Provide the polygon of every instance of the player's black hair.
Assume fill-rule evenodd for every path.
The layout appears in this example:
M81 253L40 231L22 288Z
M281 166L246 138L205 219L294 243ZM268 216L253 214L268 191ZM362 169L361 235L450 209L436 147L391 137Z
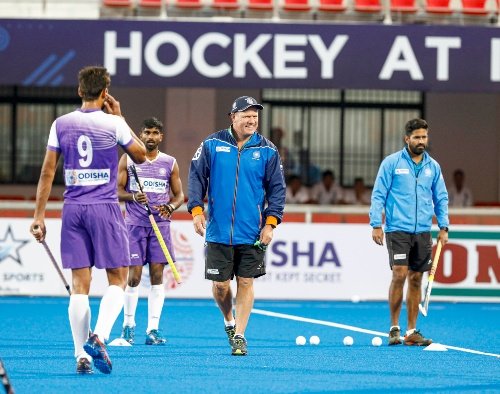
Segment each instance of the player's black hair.
M415 130L422 129L428 130L428 125L426 121L422 119L418 118L417 118L410 120L406 123L405 128L405 132L406 136L410 136Z
M150 117L152 118L148 118L143 121L141 127L141 131L145 129L157 128L162 134L163 132L163 124L160 120L155 117Z
M80 70L78 75L79 89L83 101L93 101L99 98L102 91L110 86L111 80L110 76L106 68L98 66L89 66Z

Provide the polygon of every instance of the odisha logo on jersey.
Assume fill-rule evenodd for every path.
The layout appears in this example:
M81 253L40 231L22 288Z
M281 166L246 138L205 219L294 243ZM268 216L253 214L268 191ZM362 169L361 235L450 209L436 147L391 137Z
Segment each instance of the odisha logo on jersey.
M146 189L147 187L158 188L158 187L162 188L166 187L166 181L162 180L145 180L143 181L143 185Z
M88 180L90 179L95 180L102 179L109 180L109 174L104 172L89 172L81 173L81 172L77 174L78 180Z

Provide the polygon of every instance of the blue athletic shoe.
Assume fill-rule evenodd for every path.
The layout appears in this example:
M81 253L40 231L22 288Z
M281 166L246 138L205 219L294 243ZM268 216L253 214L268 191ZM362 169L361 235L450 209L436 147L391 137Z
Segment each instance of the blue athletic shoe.
M133 343L134 345L135 333L135 327L129 326L124 326L122 330L121 338L125 339L126 341L132 345Z
M148 345L163 345L167 342L166 338L164 338L159 330L154 329L148 332L147 334L145 344Z
M110 374L112 370L112 364L107 352L106 347L99 339L97 335L93 334L87 341L84 345L84 349L93 359L94 366L101 372L105 374Z

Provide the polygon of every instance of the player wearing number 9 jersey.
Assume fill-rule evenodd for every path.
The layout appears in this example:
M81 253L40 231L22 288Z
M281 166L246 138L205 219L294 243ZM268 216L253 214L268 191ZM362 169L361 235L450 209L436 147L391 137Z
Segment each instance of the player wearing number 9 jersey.
M91 360L97 369L104 373L111 373L112 366L104 344L108 338L113 325L122 309L129 262L129 249L126 228L118 201L117 188L118 144L138 163L145 162L145 146L131 130L121 115L120 103L108 93L111 78L104 67L86 67L80 71L78 92L82 100L81 108L56 119L51 127L46 154L38 184L34 219L30 230L39 242L45 240L46 230L44 221L46 205L60 156L64 156L64 177L66 186L62 216L61 243L62 266L72 270L72 290L68 310L77 363L77 374L92 373ZM91 279L91 268L106 269L109 285L101 301L98 318L93 334L89 338L90 320L89 292ZM102 111L103 106L107 113Z

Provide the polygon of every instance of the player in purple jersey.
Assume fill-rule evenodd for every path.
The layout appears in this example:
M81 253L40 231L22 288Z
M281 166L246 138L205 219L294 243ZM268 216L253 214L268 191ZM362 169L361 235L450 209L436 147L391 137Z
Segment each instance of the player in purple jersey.
M164 303L165 291L163 283L163 270L167 261L152 227L143 204L149 204L167 247L174 261L175 257L171 240L170 227L171 214L183 204L184 198L178 165L175 158L159 151L158 147L163 139L163 123L154 117L144 120L139 137L145 145L147 150L146 155L147 161L135 167L145 193L141 193L129 168L132 163L129 157L123 155L119 161L118 184L118 196L121 201L126 201L126 221L129 237L131 267L129 267L128 285L125 290L124 321L123 326L122 337L133 345L135 334L135 314L138 302L139 290L143 266L149 263L150 282L151 286L148 297L148 324L146 332L146 345L163 345L166 341L159 329L159 323Z
M77 363L77 374L92 374L91 360L97 369L104 373L110 374L112 367L104 342L108 339L113 325L122 310L129 262L129 249L126 228L117 197L118 144L122 147L136 163L144 163L146 151L144 144L131 130L121 115L120 103L109 94L110 77L105 67L84 67L78 74L78 93L82 100L82 107L54 120L50 131L47 149L38 184L35 211L31 231L39 243L45 239L46 227L44 222L46 206L60 155L64 156L64 175L66 187L62 214L61 251L63 266L72 270L72 290L68 310ZM88 297L93 266L106 270L109 285L101 301L96 325L93 334L89 337L91 312Z

